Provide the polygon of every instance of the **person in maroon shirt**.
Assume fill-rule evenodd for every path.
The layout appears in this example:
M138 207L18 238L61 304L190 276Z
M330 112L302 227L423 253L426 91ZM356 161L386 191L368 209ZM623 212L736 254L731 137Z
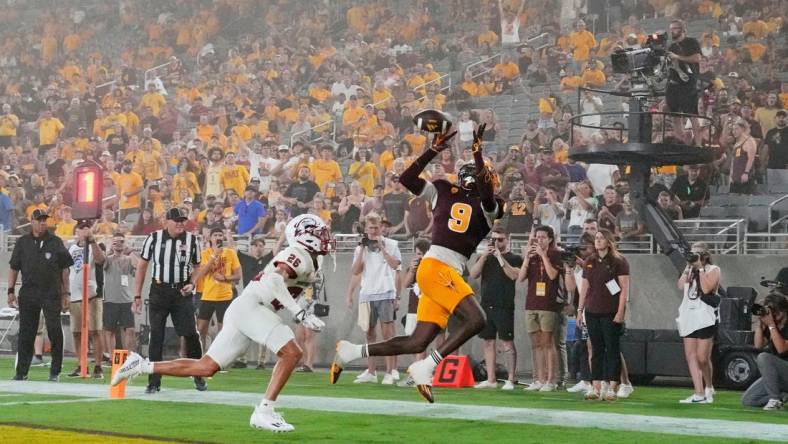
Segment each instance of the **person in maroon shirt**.
M560 252L555 246L555 235L551 227L542 225L534 228L529 240L529 245L523 247L522 256L525 258L519 272L518 281L528 280L525 306L526 328L531 340L536 375L533 382L525 390L546 392L555 390L557 362L554 334L557 330L559 311L562 307L558 300L560 295L560 274L563 269Z
M580 297L578 305L578 322L580 326L586 325L592 344L591 372L594 389L586 393L586 399L594 400L603 398L610 401L617 400L616 392L621 368L620 347L620 337L624 324L626 303L628 298L630 277L628 261L617 250L613 234L609 230L601 229L595 235L595 253L585 262L581 282L579 288ZM602 380L608 382L607 393L600 393Z

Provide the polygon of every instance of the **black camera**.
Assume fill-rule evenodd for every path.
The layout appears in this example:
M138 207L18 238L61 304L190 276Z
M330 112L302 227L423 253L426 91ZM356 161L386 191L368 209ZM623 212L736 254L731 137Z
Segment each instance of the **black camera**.
M769 306L763 305L757 303L753 303L751 307L751 312L753 316L761 317L764 316L768 315L771 311Z
M360 244L362 247L366 247L372 251L373 251L377 250L378 246L378 242L377 240L373 240L369 238L368 234L364 233L363 232L361 239Z
M709 254L705 252L700 253L691 251L686 253L685 254L685 260L690 264L694 263L698 261L702 258L706 261L708 260L709 256Z
M611 56L612 69L614 73L624 74L638 72L643 72L648 75L656 69L661 63L662 59L666 54L667 33L663 32L657 32L648 36L643 48L635 49L619 49L613 52Z
M564 245L560 253L561 255L561 261L565 263L573 263L580 255L581 249L579 245Z

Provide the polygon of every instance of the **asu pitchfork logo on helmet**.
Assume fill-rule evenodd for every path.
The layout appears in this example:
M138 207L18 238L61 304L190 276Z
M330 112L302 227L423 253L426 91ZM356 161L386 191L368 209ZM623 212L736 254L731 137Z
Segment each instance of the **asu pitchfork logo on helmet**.
M303 214L296 217L289 222L285 231L288 244L292 246L296 245L300 245L311 252L320 255L328 254L334 247L335 241L331 238L329 230L325 223L317 216L309 214Z
M467 163L461 166L457 174L458 183L462 188L470 190L473 189L478 180L482 180L491 182L495 191L500 188L500 182L497 174L489 163L490 162L485 161L485 166L479 175L476 172L476 165L473 163Z

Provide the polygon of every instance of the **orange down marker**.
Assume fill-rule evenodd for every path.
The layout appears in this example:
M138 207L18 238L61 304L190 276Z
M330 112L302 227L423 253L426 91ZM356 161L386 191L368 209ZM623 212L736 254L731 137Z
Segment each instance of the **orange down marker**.
M124 363L128 355L128 351L115 349L113 351L111 376L114 376ZM110 399L121 399L125 398L126 381L125 380L115 386L110 386Z

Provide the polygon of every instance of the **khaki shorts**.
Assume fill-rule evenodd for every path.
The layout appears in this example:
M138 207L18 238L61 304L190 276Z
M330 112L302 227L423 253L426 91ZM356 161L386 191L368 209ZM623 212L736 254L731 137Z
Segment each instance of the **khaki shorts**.
M551 332L555 331L558 321L558 313L556 312L540 310L526 310L525 315L526 330L529 334L540 331Z
M103 329L103 302L101 298L96 297L89 300L89 317L88 321L89 325L89 331L99 331ZM82 302L70 302L70 321L72 334L81 332L82 318Z

